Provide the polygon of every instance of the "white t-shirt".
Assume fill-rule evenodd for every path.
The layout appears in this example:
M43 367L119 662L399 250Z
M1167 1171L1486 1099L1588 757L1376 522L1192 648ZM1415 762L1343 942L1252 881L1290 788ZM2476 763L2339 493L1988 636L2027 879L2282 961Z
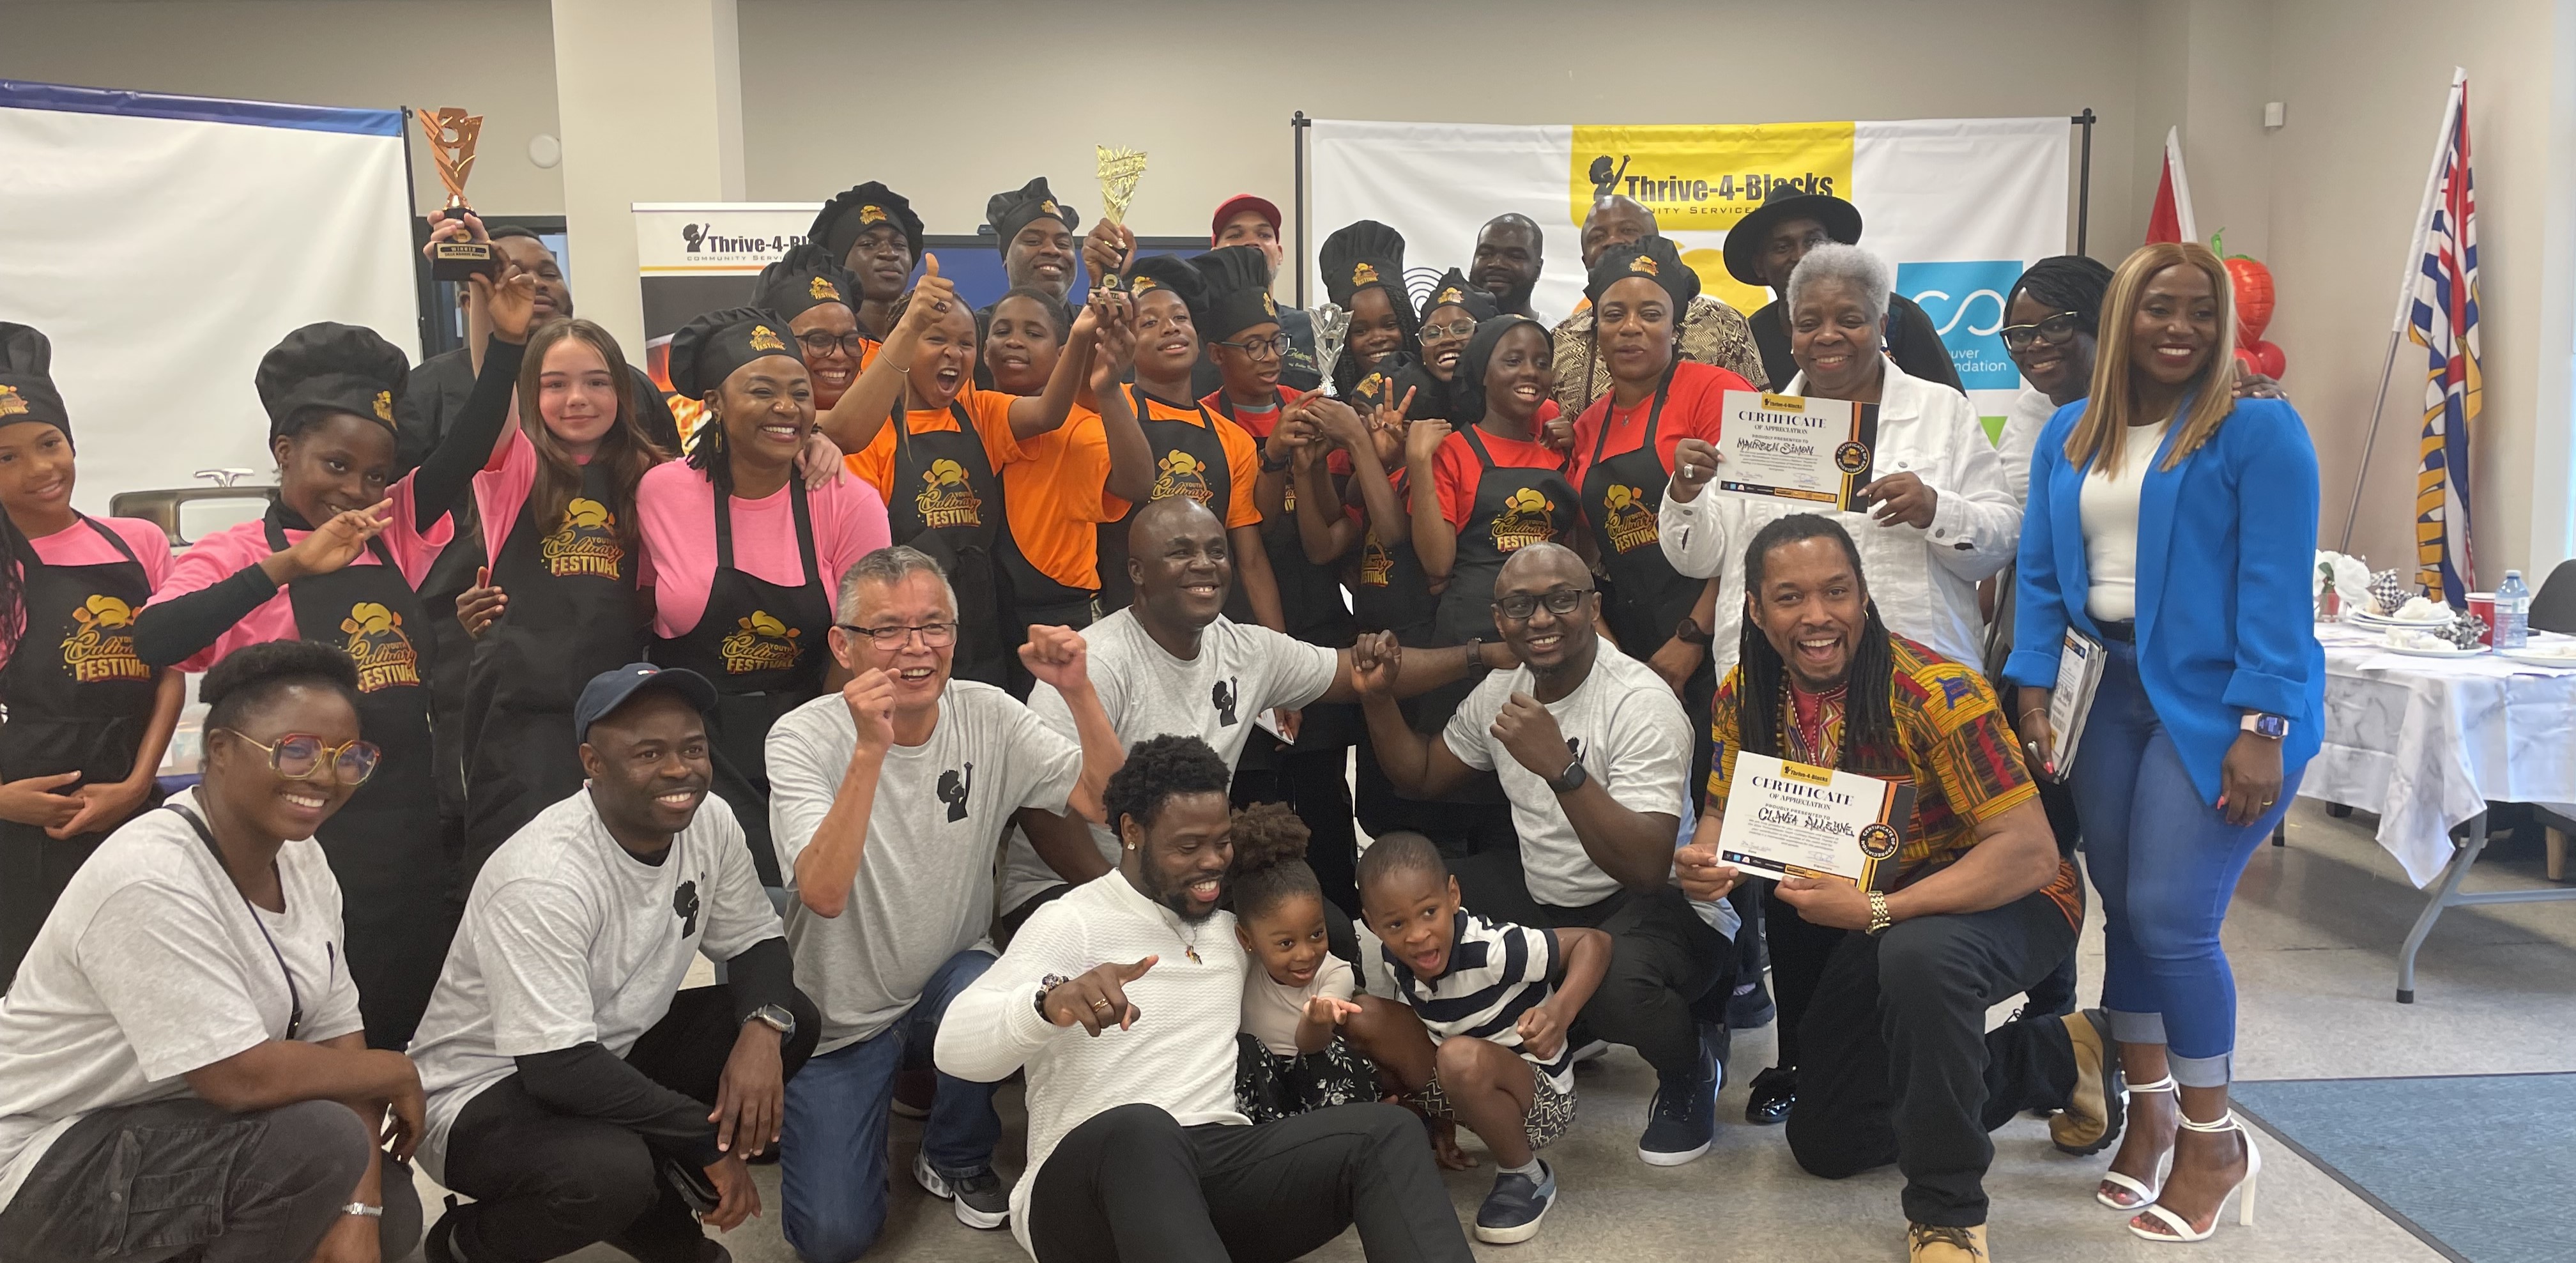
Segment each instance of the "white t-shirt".
M2169 423L2159 422L2130 428L2124 436L2123 456L2117 474L2106 474L2098 465L2087 471L2079 493L2079 518L2085 543L2089 588L2086 599L2086 610L2095 623L2131 621L2136 615L2135 579L2140 501L2145 481L2163 441Z
M1085 629L1089 678L1121 745L1128 748L1159 734L1197 735L1232 767L1261 713L1272 709L1304 707L1332 687L1338 668L1337 650L1302 642L1257 625L1239 625L1221 616L1203 630L1196 658L1173 657L1145 631L1130 608L1111 614ZM1014 832L1008 845L999 907L1007 912L1063 880L1038 857L1024 835ZM1029 697L1029 709L1068 737L1076 736L1069 710L1057 690L1040 682ZM1109 828L1093 826L1094 837L1104 858L1115 864L1119 844Z
M1603 641L1585 681L1564 697L1546 706L1587 771L1619 804L1632 810L1687 818L1691 738L1689 721L1669 685L1647 667ZM1495 771L1511 803L1528 893L1541 903L1566 908L1589 906L1621 890L1620 883L1589 858L1548 781L1563 765L1542 775L1526 768L1491 735L1492 723L1513 692L1535 696L1534 675L1523 666L1489 674L1461 704L1442 736L1450 751L1471 768Z
M1361 942L1369 993L1404 1003L1414 1011L1435 1045L1460 1036L1483 1039L1516 1052L1561 1093L1573 1093L1574 1047L1569 1039L1554 1058L1541 1060L1524 1046L1516 1024L1524 1012L1552 998L1556 986L1550 980L1561 971L1559 941L1553 931L1486 919L1461 908L1454 918L1452 945L1444 974L1422 979L1372 935Z
M710 793L657 865L636 858L611 836L584 789L545 809L495 851L479 872L432 998L409 1050L429 1100L420 1163L442 1183L449 1130L466 1105L484 1089L516 1072L515 1057L597 1043L621 1059L664 1016L697 954L724 961L783 931L756 874L740 825L724 801Z
M1080 747L997 687L953 679L943 693L934 730L924 745L891 747L883 761L850 901L838 918L823 918L791 899L786 922L799 985L822 1009L821 1054L874 1037L908 1011L932 975L953 955L985 943L993 909L994 868L1002 835L1013 813L1028 806L1062 814L1083 771ZM840 694L831 691L780 717L766 740L772 834L781 871L793 891L796 861L831 809L856 746L856 727Z
M1274 1055L1286 1057L1298 1056L1296 1037L1307 1003L1319 995L1351 1001L1358 985L1350 964L1328 951L1313 977L1304 987L1291 987L1273 980L1256 955L1247 955L1241 1029L1255 1037Z
M56 1138L92 1110L188 1097L184 1075L288 1034L290 1014L299 1002L303 1018L294 1038L317 1043L362 1030L357 991L345 965L340 892L317 842L286 841L275 860L286 909L256 914L190 824L171 810L142 812L112 834L76 873L46 920L0 1007L0 1206L4 1208ZM195 789L171 800L202 813Z

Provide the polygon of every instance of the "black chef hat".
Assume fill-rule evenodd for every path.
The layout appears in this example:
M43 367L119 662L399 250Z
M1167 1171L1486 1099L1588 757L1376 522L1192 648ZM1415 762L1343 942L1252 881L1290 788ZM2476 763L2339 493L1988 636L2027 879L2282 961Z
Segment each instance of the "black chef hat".
M1529 318L1513 314L1507 314L1481 322L1462 355L1451 386L1451 413L1447 419L1459 426L1474 424L1485 416L1484 381L1499 343L1512 330L1525 326L1536 328L1544 338L1548 333L1547 327Z
M53 425L69 439L67 410L50 376L50 342L40 331L25 325L0 321L0 427L29 421Z
M1155 255L1138 258L1129 268L1130 290L1137 301L1156 289L1170 290L1180 297L1190 313L1194 327L1200 326L1207 310L1209 298L1206 281L1200 270L1189 261L1173 255Z
M855 311L861 296L856 279L836 264L826 247L809 241L790 248L780 259L764 268L756 281L752 297L753 305L777 314L783 320L792 321L813 307L825 303L838 303Z
M1201 337L1209 341L1227 340L1251 326L1279 322L1278 307L1269 292L1270 270L1267 256L1256 246L1244 245L1214 249L1189 260L1205 281L1204 311L1194 319Z
M1408 312L1412 309L1403 283L1404 239L1394 228L1373 220L1361 220L1335 231L1324 240L1319 251L1319 263L1330 302L1347 310L1359 290L1373 285L1382 287L1397 306Z
M374 420L392 432L395 428L395 402L403 392L409 364L403 352L370 328L321 321L292 331L262 358L255 376L255 387L271 419L271 437L292 433L308 415L317 410L344 412Z
M1432 311L1442 306L1458 306L1466 310L1472 318L1480 322L1491 319L1500 314L1498 302L1490 292L1472 284L1459 269L1451 268L1436 281L1421 307L1421 314L1426 320Z
M696 400L713 391L736 370L759 359L771 356L798 357L796 345L785 332L786 322L770 309L743 307L700 314L674 334L669 347L668 374L676 393Z
M1656 282L1673 299L1676 323L1685 307L1702 292L1698 274L1681 260L1677 249L1668 240L1658 235L1607 247L1589 271L1585 291L1587 299L1596 304L1610 285L1631 276L1643 276Z
M905 198L893 192L880 182L872 181L853 187L825 203L808 232L809 240L821 246L835 265L842 262L859 236L873 225L892 224L903 232L914 260L920 259L924 244L924 224Z
M1006 253L1013 238L1032 221L1041 217L1056 217L1070 232L1079 228L1080 217L1076 212L1059 204L1052 195L1046 179L1042 176L1031 180L1019 190L994 194L987 202L987 221L996 233L996 247Z

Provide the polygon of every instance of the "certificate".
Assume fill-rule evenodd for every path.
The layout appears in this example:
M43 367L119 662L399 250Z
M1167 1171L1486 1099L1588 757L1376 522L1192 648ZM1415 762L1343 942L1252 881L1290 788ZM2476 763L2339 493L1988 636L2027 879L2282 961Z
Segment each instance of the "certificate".
M1877 405L1750 391L1725 391L1716 490L1742 497L1790 500L1814 509L1857 511L1863 507L1859 491L1871 482L1877 423Z
M1719 862L1767 877L1841 878L1867 890L1891 890L1896 878L1901 848L1912 819L1914 786L1855 773L1801 764L1739 751L1717 843Z

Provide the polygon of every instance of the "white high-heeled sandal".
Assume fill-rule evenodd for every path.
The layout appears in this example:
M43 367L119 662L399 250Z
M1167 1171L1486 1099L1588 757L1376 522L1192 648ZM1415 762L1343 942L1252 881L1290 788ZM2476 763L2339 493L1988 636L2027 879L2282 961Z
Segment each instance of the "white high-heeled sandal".
M2209 1228L2195 1231L2188 1221L2159 1205L2150 1205L2130 1220L2129 1227L2134 1234L2149 1241L2190 1243L2208 1240L2224 1217L2227 1197L2239 1196L2239 1226L2252 1226L2257 1182L2262 1165L2261 1151L2231 1109L2218 1120L2203 1124L2183 1115L2179 1120L2180 1128L2204 1134L2235 1132L2243 1136L2248 1166L2244 1177L2220 1199ZM2168 1231L2154 1231L2139 1225L2142 1220L2157 1224Z
M2154 1185L2149 1185L2116 1171L2105 1171L2095 1193L2097 1202L2108 1208L2133 1214L2154 1203L2171 1165L2173 1150L2169 1147L2159 1159ZM2132 1097L2139 1093L2176 1093L2177 1083L2168 1075L2154 1082L2129 1085L2127 1090ZM2117 1199L2106 1185L2131 1195L2136 1200L2125 1202ZM2134 1113L2130 1122L2134 1128Z

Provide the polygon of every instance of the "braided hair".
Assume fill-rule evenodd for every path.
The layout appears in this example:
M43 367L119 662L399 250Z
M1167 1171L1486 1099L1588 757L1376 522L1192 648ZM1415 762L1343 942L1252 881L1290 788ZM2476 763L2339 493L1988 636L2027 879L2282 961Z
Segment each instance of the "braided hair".
M1238 918L1257 917L1302 894L1322 898L1319 881L1305 859L1311 835L1305 823L1283 804L1260 803L1236 812L1231 834L1234 845L1233 875L1229 887Z
M2076 314L2081 331L2098 336L2099 322L2106 295L2113 274L2109 266L2081 254L2048 257L2034 263L2017 279L2004 298L2005 311L2009 311L2015 299L2026 293L2050 309Z
M1861 560L1851 537L1837 522L1817 514L1792 514L1765 525L1747 546L1744 566L1747 606L1740 631L1738 662L1738 741L1740 750L1776 757L1783 755L1784 701L1788 686L1787 666L1756 620L1768 554L1781 547L1811 539L1831 539L1840 546L1867 593ZM1845 730L1834 765L1857 771L1871 770L1850 766L1854 747L1891 745L1897 737L1889 690L1893 672L1892 639L1873 600L1865 600L1865 622L1861 639L1852 656L1846 679Z

